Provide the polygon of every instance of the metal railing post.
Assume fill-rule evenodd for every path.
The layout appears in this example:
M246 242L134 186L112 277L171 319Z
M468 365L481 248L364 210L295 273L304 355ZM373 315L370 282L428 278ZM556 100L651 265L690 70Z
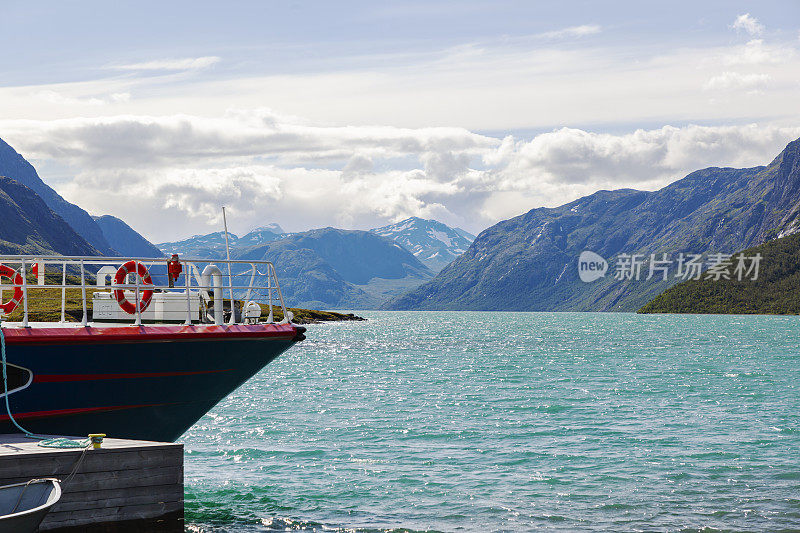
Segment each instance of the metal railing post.
M231 315L229 321L228 320L229 325L235 324L235 304L233 284L231 270L231 263L228 257L228 267L230 294L231 311Z
M84 268L84 261L82 258L80 261L81 280L82 302L83 313L82 322L83 327L88 325L88 317L86 295L85 275Z
M257 269L255 263L251 263L251 275L249 284L246 295L243 299L243 304L245 304L251 299L254 282L256 277Z
M187 315L185 323L187 325L192 325L192 316L190 294L190 278L191 272L189 264L185 263L184 273L185 275L186 293Z
M289 322L288 312L287 312L280 287L277 278L277 274L274 265L270 264L275 282L275 287L277 291L281 307L283 313L284 321Z
M272 285L271 287L272 276L271 265L267 265L267 283L269 311L268 320L269 324L274 322L274 315L272 301Z
M61 301L61 315L60 320L63 324L65 321L65 317L66 295L66 275L67 265L65 260L62 264L62 278Z
M139 285L138 262L135 262L134 280L135 286L136 318L135 325L140 326L142 325L140 296Z
M227 222L225 208L223 205L222 210L225 233L225 237L227 264L230 290L231 312L231 316L228 324L235 324L235 305L233 287L231 264ZM224 306L224 302L220 303Z
M22 282L23 298L23 327L29 327L28 322L28 303L27 280L27 276L25 259L23 258L21 261Z

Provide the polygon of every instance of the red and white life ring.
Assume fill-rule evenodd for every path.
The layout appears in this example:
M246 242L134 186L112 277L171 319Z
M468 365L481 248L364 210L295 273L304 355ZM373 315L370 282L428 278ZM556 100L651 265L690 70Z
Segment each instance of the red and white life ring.
M124 284L128 274L135 272L141 277L144 286L153 285L151 278L147 269L142 263L131 260L123 264L117 271L114 278L114 284L119 285ZM135 314L137 311L137 306L126 299L123 289L114 289L113 294L121 309L130 314ZM140 312L144 312L150 304L153 295L153 291L149 289L142 289L140 292L140 300L138 304Z
M0 303L0 310L2 310L4 314L11 314L16 307L22 302L24 297L22 287L23 279L20 273L5 265L0 264L0 277L5 277L11 279L14 284L14 290L12 298L8 302Z

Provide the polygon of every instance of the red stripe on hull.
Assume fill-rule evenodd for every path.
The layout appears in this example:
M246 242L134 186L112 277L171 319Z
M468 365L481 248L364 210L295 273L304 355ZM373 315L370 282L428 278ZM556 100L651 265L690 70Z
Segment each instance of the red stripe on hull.
M15 420L42 418L80 414L112 411L145 407L152 407L166 404L143 404L139 405L127 405L100 407L65 409L55 410L39 411L24 413L14 413L13 415ZM10 420L8 414L0 415L0 421L6 421Z
M247 325L238 325L179 325L149 326L71 327L24 328L4 327L6 343L10 345L42 345L130 343L192 341L220 341L266 339L279 339L290 340L298 334L296 327L291 324L269 324Z
M219 369L221 370L170 372L142 373L106 374L43 374L35 375L32 383L44 383L67 382L125 379L153 378L162 377L186 376L227 372L233 369Z

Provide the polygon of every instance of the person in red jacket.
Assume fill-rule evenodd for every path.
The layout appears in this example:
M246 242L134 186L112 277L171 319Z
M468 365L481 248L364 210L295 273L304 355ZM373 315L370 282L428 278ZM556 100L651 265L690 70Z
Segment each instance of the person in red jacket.
M182 271L182 267L177 254L172 254L171 258L168 262L168 269L169 287L172 288L177 280Z

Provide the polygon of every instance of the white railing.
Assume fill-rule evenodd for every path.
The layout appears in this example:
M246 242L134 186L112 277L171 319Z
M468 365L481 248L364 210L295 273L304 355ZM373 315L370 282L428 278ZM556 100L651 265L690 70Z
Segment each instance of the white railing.
M129 257L0 255L0 264L11 268L21 275L21 285L6 277L0 278L0 302L8 301L7 292L21 287L22 326L29 326L29 295L36 301L37 290L60 289L60 322L67 322L67 291L80 289L81 324L88 325L90 308L87 293L92 288L93 311L97 315L98 292L108 300L109 294L113 294L113 304L118 305L116 295L132 297L135 310L134 314L118 313L140 326L148 311L138 304L146 291L154 291L150 305L160 300L171 303L173 309L180 296L185 294L184 324L201 323L230 324L261 321L262 305L266 307L266 322L274 322L274 307L280 308L283 322L291 321L292 314L286 309L274 265L268 261L189 259L179 258L182 271L179 278L172 285L168 281L168 258L147 258ZM144 264L154 282L146 283L136 271L138 267L124 277L124 283L117 283L114 279L122 265L131 262ZM33 265L38 265L38 279L32 283L27 278L32 273ZM52 283L54 274L60 274L60 282ZM105 281L110 274L112 283L106 286ZM225 319L225 306L227 302L229 317ZM227 267L225 276L218 264Z

